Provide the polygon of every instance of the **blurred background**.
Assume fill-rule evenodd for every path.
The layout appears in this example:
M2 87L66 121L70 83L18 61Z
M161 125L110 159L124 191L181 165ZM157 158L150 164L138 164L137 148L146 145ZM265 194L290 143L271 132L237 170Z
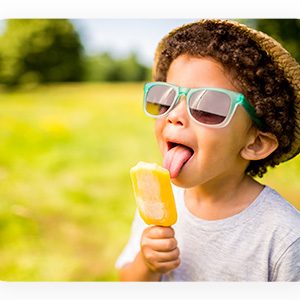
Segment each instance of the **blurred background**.
M143 83L151 78L151 65L155 49L160 39L173 28L196 19L10 19L0 21L0 233L0 280L9 281L114 281L118 280L114 264L128 238L135 207L128 170L140 160L162 162L153 134L153 121L143 115L142 106ZM244 19L238 21L266 32L280 41L300 63L300 20L290 19ZM300 156L292 160L270 170L260 181L276 189L300 210Z

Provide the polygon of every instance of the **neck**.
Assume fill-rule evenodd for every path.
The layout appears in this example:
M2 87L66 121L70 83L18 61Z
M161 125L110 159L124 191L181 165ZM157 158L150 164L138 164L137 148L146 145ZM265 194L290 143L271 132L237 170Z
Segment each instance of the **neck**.
M221 179L194 187L186 190L185 197L185 202L188 209L195 215L204 219L211 220L222 219L231 216L240 212L251 204L256 198L262 190L263 186L250 177L244 174L241 176L237 176L231 177L231 180L225 179L227 180Z

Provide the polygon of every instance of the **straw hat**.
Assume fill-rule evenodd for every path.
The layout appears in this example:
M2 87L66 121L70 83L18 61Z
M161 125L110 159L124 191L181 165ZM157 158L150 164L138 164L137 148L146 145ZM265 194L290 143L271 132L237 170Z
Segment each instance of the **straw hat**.
M287 50L283 48L281 44L266 34L262 32L255 30L235 21L221 20L215 20L210 19L206 20L202 20L186 24L175 29L162 38L156 49L152 71L153 77L155 78L158 63L161 53L165 49L167 40L180 30L188 28L196 24L204 24L207 22L213 22L216 24L227 24L233 28L241 32L256 42L260 48L266 52L270 56L277 67L282 70L284 74L294 91L296 100L294 104L295 110L295 118L294 141L292 142L291 149L289 152L282 155L280 162L288 160L297 155L300 151L300 66Z

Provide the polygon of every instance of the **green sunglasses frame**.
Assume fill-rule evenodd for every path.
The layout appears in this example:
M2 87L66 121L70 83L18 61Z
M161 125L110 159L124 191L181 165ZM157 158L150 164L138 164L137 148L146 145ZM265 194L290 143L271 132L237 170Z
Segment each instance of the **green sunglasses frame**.
M263 127L263 120L257 116L255 110L251 104L247 100L243 94L229 90L221 88L204 87L200 88L189 88L176 86L176 85L164 82L149 82L144 84L144 100L143 105L145 114L151 117L155 118L159 118L164 117L169 114L172 110L177 104L182 95L186 96L186 101L187 109L189 116L197 123L207 127L220 128L225 127L230 121L233 116L236 109L238 105L243 106L246 111L255 124L259 127ZM189 101L192 94L204 90L218 91L224 93L230 97L231 101L229 111L225 119L221 123L217 124L208 124L202 123L195 119L192 115L189 108ZM173 102L170 107L167 111L160 115L155 115L148 113L146 109L147 101L147 96L150 90L154 86L167 86L173 88L176 92Z

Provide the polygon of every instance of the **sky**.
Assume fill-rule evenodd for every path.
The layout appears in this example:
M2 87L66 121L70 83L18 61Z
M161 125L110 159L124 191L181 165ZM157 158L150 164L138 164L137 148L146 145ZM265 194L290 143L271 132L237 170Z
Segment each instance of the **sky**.
M135 19L112 19L89 19L85 19L70 19L79 33L82 43L87 54L94 54L105 51L109 51L115 58L126 57L130 53L134 51L137 55L140 62L149 66L152 64L154 53L157 45L161 38L171 30L176 27L197 19L188 18L182 19ZM0 34L5 28L5 20L0 20Z
M156 47L161 38L171 30L176 27L196 19L77 19L72 21L80 33L81 39L87 53L92 54L101 51L110 51L115 57L127 56L130 52L135 51L137 54L140 61L147 65L151 65Z

